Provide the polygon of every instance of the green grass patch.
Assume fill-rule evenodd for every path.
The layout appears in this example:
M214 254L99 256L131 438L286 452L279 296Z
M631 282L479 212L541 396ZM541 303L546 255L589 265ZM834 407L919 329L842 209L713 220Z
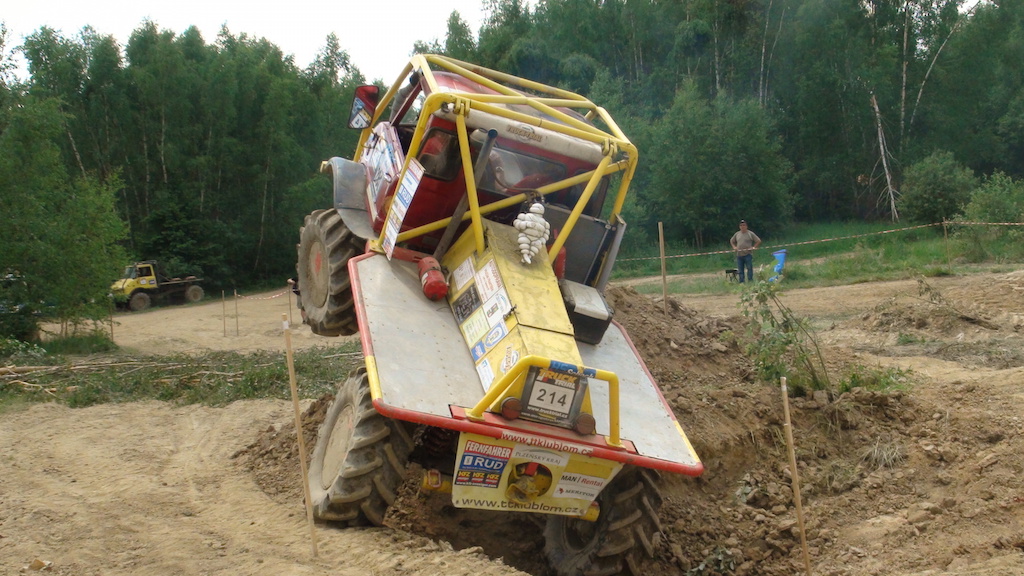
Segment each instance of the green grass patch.
M926 339L922 337L917 335L900 332L897 337L896 344L901 346L917 344L922 344L926 342Z
M49 362L18 363L23 366L36 366L37 370L17 375L17 379L0 379L0 412L35 402L58 401L75 408L105 403L158 400L181 404L224 405L238 400L262 398L290 399L290 386L286 355L282 352L261 351L253 353L213 352L202 355L181 355L153 357L110 357L91 363L72 364L48 355ZM352 342L333 347L320 347L295 351L294 358L297 387L301 398L315 398L334 391L350 370L364 362L358 343Z
M924 277L938 277L978 271L1011 271L1022 259L1021 250L996 239L981 246L977 235L955 234L944 235L940 226L904 230L887 223L846 223L794 226L780 239L768 238L754 256L755 280L766 280L776 275L774 268L778 261L771 253L786 249L783 279L787 288L807 288ZM699 251L684 245L671 245L666 248L667 291L671 294L722 294L742 292L744 286L728 280L725 270L736 267L731 253L687 256L691 254L729 250L724 243ZM655 246L644 251L620 254L615 279L622 280L636 277L661 275L661 263ZM661 294L661 282L651 282L636 286L640 293Z
M860 365L856 365L849 368L839 383L839 393L850 391L855 388L862 388L875 391L887 392L908 389L910 384L909 371L898 368L867 367Z
M44 342L40 345L48 354L57 356L66 355L85 355L117 351L118 347L104 331L94 331L88 334L59 337Z
M787 269L789 260L806 261L854 253L866 249L871 250L893 243L914 244L920 241L943 241L942 228L923 228L890 232L904 227L897 224L881 222L851 222L845 223L799 224L786 229L784 234L777 236L755 230L763 240L763 245L755 252L754 267L764 266L769 270L776 264L772 253L783 249L787 250ZM666 274L718 273L724 282L723 270L736 267L734 255L728 243L729 238L723 238L721 242L699 248L682 242L666 243ZM615 278L661 275L660 248L655 244L650 246L625 250L618 256Z

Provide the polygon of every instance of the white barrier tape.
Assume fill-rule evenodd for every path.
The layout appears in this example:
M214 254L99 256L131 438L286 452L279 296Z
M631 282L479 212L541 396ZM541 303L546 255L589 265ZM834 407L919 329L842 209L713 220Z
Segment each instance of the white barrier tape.
M832 238L776 245L762 248L758 250L776 250L792 246L821 243L879 235L937 226L983 225L988 226L1024 226L1024 223L1015 223L1011 222L997 223L973 222L960 222L948 221L943 223L935 223L882 231L878 232L861 234ZM727 250L664 256L667 258L680 258L721 254L734 254L735 250ZM617 258L616 262L654 260L660 260L660 255L651 257Z
M288 293L289 289L286 289L281 292L267 297L252 297L239 294L236 293L236 297L241 299L264 300L268 300L277 298L287 293Z

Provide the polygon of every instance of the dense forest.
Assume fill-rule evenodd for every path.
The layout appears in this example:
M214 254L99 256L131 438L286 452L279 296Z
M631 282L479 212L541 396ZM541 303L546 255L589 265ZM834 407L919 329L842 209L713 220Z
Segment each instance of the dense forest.
M655 238L661 220L670 239L699 247L728 239L740 217L753 221L760 234L794 223L849 220L930 221L960 214L973 186L985 178L1021 179L1024 165L1024 3L986 0L974 4L957 0L553 0L484 0L488 17L476 32L454 11L444 38L388 40L408 43L411 51L441 53L582 93L609 110L640 150L641 160L627 213L634 245ZM37 299L54 300L64 316L73 316L104 295L112 277L128 258L157 258L177 273L203 275L213 289L250 286L284 279L294 271L296 234L305 213L328 204L331 184L316 173L321 159L352 154L357 135L343 127L354 87L367 81L345 50L345 37L330 35L316 59L304 67L272 43L224 29L212 40L192 28L177 33L145 20L124 45L86 26L73 38L43 26L16 45L0 24L0 271ZM17 51L28 61L28 79L15 78L12 56Z

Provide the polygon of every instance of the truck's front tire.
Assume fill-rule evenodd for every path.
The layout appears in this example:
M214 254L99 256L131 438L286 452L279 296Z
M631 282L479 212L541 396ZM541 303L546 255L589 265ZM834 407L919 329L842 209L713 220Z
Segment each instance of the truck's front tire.
M310 497L316 519L341 522L349 526L381 525L388 507L395 501L414 442L404 423L384 417L373 408L366 369L360 368L351 373L341 386L320 427L309 467Z
M355 334L358 330L348 266L348 261L353 257L362 253L365 242L350 232L336 209L317 210L306 217L304 225L301 229L297 268L299 295L299 306L304 312L304 320L310 327L313 333L323 336L338 336Z
M139 291L131 295L129 302L129 308L133 311L138 312L149 308L152 302L149 294Z
M599 495L600 515L595 522L564 516L550 516L545 531L545 552L551 565L559 576L630 574L636 576L644 574L643 565L654 556L660 537L661 527L657 515L663 498L658 490L656 472L627 465Z

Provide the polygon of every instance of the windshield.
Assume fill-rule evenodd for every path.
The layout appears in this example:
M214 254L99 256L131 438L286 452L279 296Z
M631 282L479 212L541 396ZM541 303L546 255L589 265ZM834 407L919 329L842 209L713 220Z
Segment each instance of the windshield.
M136 277L136 268L137 267L133 266L126 267L122 276L123 279L132 279Z
M566 173L566 167L560 163L496 146L491 151L480 188L508 196L533 190L565 179L570 175ZM550 193L545 196L546 202L572 210L584 192L585 184L581 183L564 189ZM603 205L609 179L605 177L601 181L584 210L584 214L595 217L599 217Z

